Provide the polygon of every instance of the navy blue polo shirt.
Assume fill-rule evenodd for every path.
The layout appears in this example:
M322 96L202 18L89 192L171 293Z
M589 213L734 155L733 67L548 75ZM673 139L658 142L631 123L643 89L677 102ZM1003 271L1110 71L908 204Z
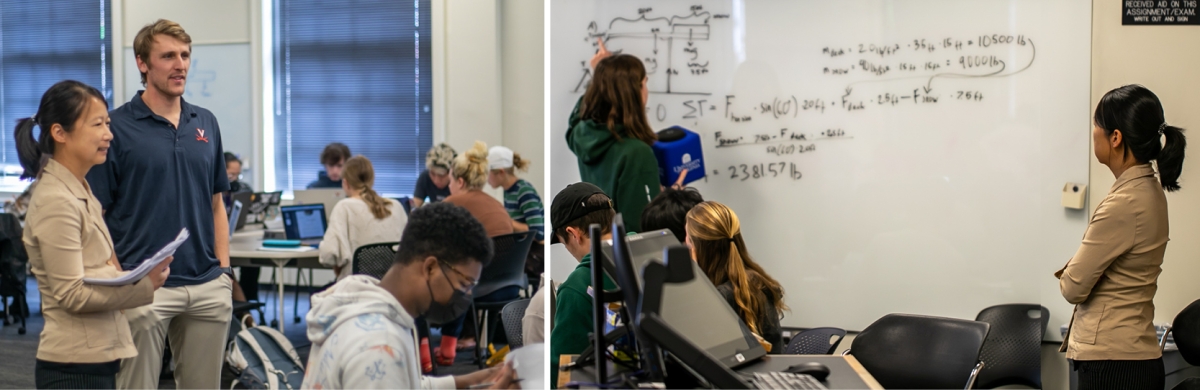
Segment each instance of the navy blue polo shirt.
M214 244L213 195L230 190L225 170L221 137L217 120L211 112L182 100L178 129L166 119L152 112L141 98L142 90L131 101L110 112L112 139L106 162L91 169L86 178L105 212L105 220L112 237L118 259L124 269L132 269L174 239L183 227L189 229L190 239L177 249L165 287L172 287L202 284L221 275Z

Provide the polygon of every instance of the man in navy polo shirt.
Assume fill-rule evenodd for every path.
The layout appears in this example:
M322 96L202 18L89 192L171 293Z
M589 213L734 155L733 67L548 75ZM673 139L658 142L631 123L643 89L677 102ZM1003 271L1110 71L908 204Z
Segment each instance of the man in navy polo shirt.
M157 388L165 339L169 337L176 364L175 376L177 388L219 388L224 341L231 315L232 278L225 275L229 268L229 228L221 193L230 189L226 175L219 127L213 113L182 100L190 63L191 39L179 24L163 19L142 28L133 40L135 57L145 88L128 102L110 113L113 137L107 162L92 169L86 177L102 206L119 261L123 269L132 269L173 239L183 227L188 229L191 237L175 251L171 274L164 287L156 291L153 304L126 311L138 356L121 361L117 382L119 388Z

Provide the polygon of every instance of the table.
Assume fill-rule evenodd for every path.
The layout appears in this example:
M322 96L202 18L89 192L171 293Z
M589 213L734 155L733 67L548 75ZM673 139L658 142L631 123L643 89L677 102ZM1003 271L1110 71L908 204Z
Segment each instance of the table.
M319 254L317 250L302 252L270 251L258 250L262 246L263 236L263 229L258 229L247 228L242 231L236 232L230 242L230 266L273 266L277 288L277 315L278 329L282 334L285 328L284 313L282 302L284 291L282 273L284 267L289 266L299 269L310 268L331 268L319 263L318 258Z
M819 362L829 367L830 373L824 385L831 389L884 389L852 355L843 356L835 355L768 355L758 361L742 367L734 371L742 373L783 371L790 366L810 362ZM576 381L594 381L594 367L590 366L568 371L560 371L558 378L558 388L563 388L566 383L570 382L573 374L577 377ZM578 355L561 355L559 365L564 365L572 363ZM610 368L610 372L616 372L616 368Z

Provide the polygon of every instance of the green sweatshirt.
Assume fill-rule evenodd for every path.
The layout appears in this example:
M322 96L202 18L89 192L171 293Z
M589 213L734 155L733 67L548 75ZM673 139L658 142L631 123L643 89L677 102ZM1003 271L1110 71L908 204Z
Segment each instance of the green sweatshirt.
M592 296L589 292L591 277L590 254L585 256L564 282L559 285L553 325L550 337L550 356L551 388L557 388L558 370L560 355L580 354L589 344L588 334L593 331ZM616 289L616 285L606 275L604 281L604 289L610 291Z
M641 231L640 224L643 208L660 193L659 168L651 146L642 141L628 136L623 126L618 124L614 130L622 138L617 140L604 124L579 118L579 108L582 97L571 114L566 139L569 148L577 157L581 180L599 186L613 201L615 210L622 214L627 231Z

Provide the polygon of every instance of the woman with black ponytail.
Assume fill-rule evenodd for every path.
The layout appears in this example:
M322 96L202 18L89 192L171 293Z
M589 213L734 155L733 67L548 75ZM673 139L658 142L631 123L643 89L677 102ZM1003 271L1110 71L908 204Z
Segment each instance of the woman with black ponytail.
M1093 136L1096 158L1113 172L1116 181L1094 212L1080 248L1064 267L1056 273L1062 294L1067 301L1076 305L1069 330L1060 350L1071 360L1079 378L1079 389L1162 389L1164 385L1164 367L1154 325L1154 298L1169 235L1167 200L1164 191L1178 191L1186 141L1182 129L1166 123L1162 105L1156 95L1141 85L1128 85L1105 93L1095 108Z
M169 273L170 258L153 269L147 277L130 285L107 286L84 283L83 278L111 279L122 274L100 206L84 177L92 167L105 161L111 139L107 101L97 89L76 81L62 81L52 86L43 96L36 115L18 121L14 134L19 159L24 169L21 179L37 179L37 186L32 192L23 238L41 296L45 325L39 339L35 369L35 383L38 388L115 388L120 359L136 356L128 322L122 311L151 303L156 289L164 284ZM34 127L41 129L35 140Z

